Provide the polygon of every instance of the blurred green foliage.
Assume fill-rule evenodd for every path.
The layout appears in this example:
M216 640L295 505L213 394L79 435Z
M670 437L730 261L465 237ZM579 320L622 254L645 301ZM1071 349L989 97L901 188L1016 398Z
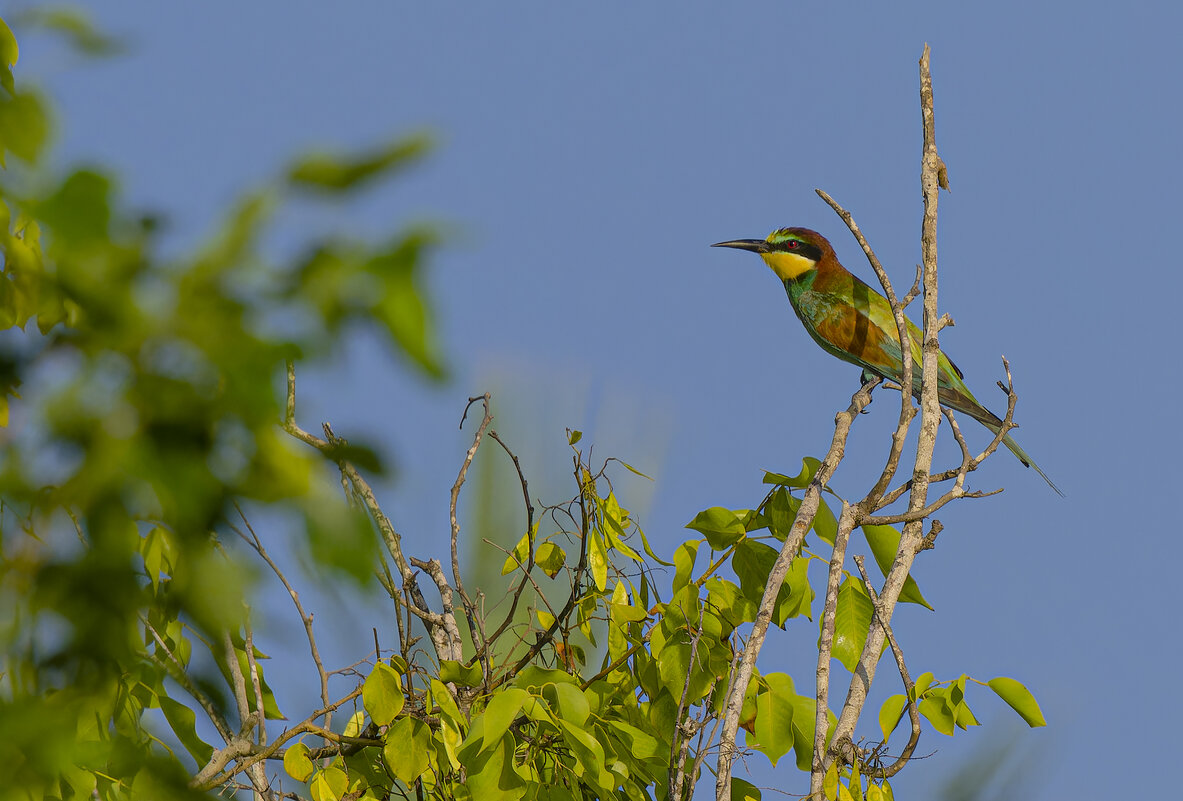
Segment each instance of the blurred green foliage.
M0 434L0 645L0 764L6 777L0 796L116 797L140 786L168 787L168 795L183 794L188 775L144 725L146 711L158 708L198 766L211 751L195 734L193 709L175 700L165 679L186 666L194 639L217 644L224 631L238 631L251 570L235 565L217 545L236 502L279 503L302 514L308 546L363 577L372 575L374 539L368 525L334 489L321 455L283 434L285 361L316 358L331 351L351 323L375 324L422 375L437 379L445 373L419 275L439 236L426 226L410 227L376 243L330 237L305 243L303 257L293 264L273 263L259 247L280 206L311 187L336 198L422 158L431 144L423 135L397 139L373 153L300 159L274 183L245 193L207 242L190 254L164 258L153 217L123 207L115 178L100 167L61 169L49 158L51 128L44 98L12 74L20 52L11 28L0 20L0 250L0 329L0 417L8 428ZM75 11L26 12L21 22L62 32L83 54L107 54L115 46ZM219 708L227 704L229 672L205 667L205 693ZM284 319L282 335L263 323ZM365 544L343 554L339 541ZM267 717L281 714L268 696ZM369 452L351 445L350 457Z

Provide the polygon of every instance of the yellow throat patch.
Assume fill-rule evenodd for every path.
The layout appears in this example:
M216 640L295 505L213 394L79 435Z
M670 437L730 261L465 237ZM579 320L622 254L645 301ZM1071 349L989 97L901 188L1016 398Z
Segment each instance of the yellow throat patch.
M782 281L794 279L815 268L816 261L799 254L786 252L773 252L759 254L765 262Z

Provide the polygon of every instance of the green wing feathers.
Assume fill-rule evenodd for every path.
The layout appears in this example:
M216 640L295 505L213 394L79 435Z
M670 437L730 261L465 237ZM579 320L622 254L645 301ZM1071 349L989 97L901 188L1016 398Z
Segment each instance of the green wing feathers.
M811 283L785 282L792 305L811 336L823 349L837 357L897 383L902 381L903 363L898 331L889 301L856 277L842 270L843 274L820 275ZM961 372L942 350L939 359L938 394L941 405L968 415L996 434L1001 429L1002 421L975 398L963 380ZM911 320L907 320L910 356L913 364L912 391L919 398L922 386L921 355L922 333ZM1001 441L1024 465L1033 468L1059 495L1064 495L1008 433Z

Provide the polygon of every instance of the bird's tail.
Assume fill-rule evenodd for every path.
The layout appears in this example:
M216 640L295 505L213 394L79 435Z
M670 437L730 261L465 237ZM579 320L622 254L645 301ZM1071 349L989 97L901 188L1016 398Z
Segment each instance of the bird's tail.
M1020 446L1015 441L1008 432L1003 438L1002 442L1025 466L1034 469L1057 494L1064 498L1064 494ZM997 433L996 427L994 432Z

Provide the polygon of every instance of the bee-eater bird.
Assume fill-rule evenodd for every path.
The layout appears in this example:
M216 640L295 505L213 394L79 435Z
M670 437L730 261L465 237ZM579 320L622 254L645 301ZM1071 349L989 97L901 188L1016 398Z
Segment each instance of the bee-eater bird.
M841 265L831 245L821 234L806 228L793 227L775 230L765 239L743 239L716 243L711 247L729 247L757 253L783 283L793 309L809 334L825 351L872 374L902 383L903 362L898 328L888 300ZM997 435L1003 422L975 398L964 382L962 373L943 351L939 354L938 395L940 404L970 416ZM907 320L913 366L912 391L917 398L922 393L921 354L922 333L915 324ZM1024 465L1033 468L1058 494L1063 494L1007 432L1001 441Z

